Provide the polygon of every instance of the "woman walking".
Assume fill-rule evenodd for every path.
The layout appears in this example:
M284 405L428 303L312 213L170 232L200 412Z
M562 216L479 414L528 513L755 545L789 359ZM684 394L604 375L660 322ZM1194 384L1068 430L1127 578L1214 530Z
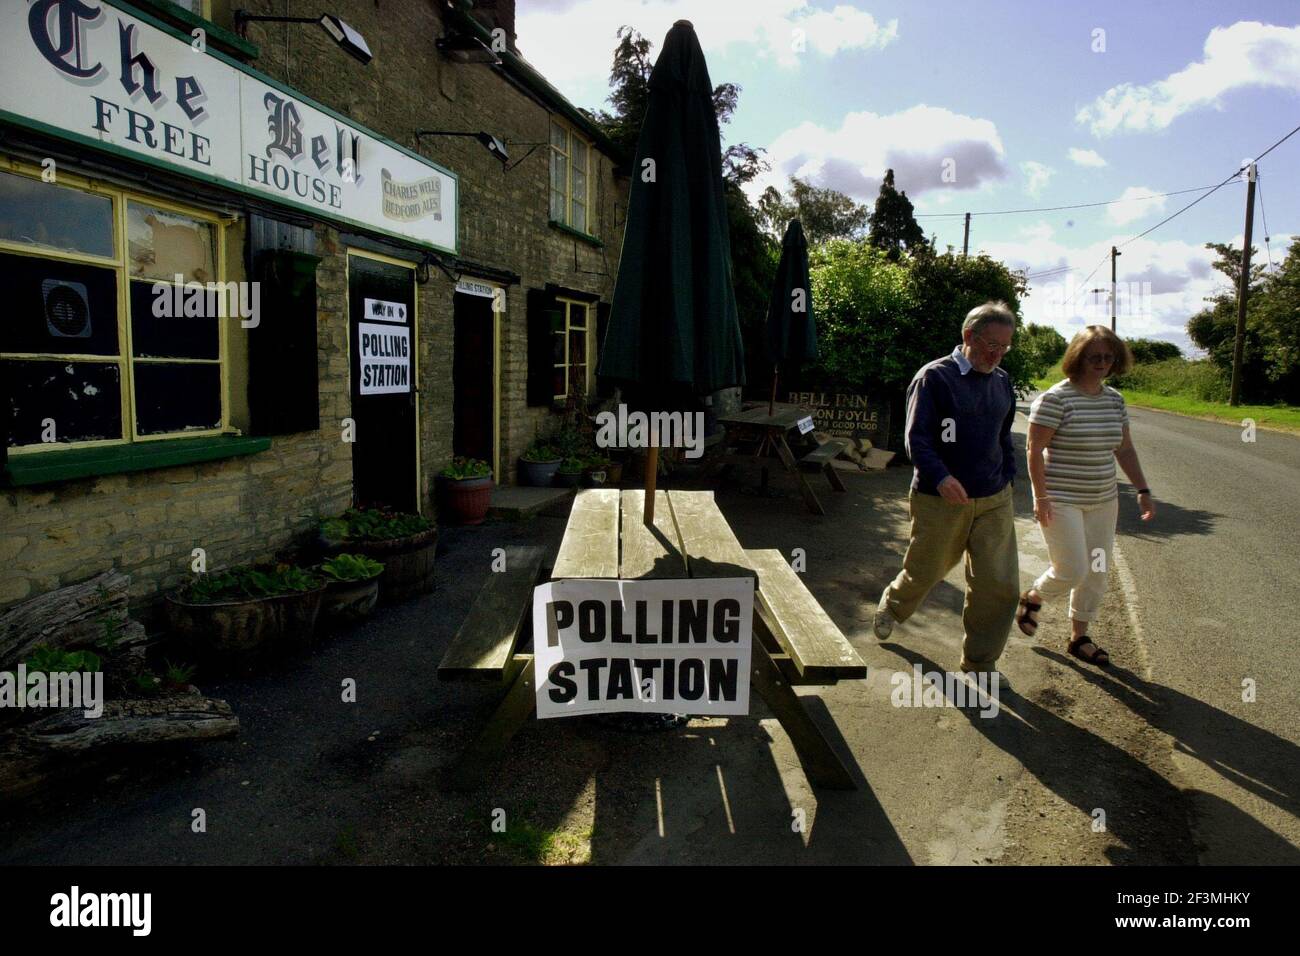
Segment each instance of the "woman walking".
M1039 395L1030 409L1028 436L1028 466L1033 490L1035 519L1040 525L1052 564L1021 597L1017 622L1023 633L1033 636L1042 604L1068 593L1072 635L1066 650L1081 660L1101 666L1109 665L1109 656L1088 634L1090 624L1096 619L1104 596L1118 513L1116 461L1137 490L1142 520L1154 518L1155 506L1130 436L1129 421L1123 396L1103 380L1128 370L1133 360L1125 343L1111 329L1093 324L1075 335L1061 362L1066 379Z

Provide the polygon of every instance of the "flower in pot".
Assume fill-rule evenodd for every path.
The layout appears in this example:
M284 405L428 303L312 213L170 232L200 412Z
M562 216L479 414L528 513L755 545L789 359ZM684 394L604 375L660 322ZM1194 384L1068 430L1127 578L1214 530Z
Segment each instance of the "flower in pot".
M458 455L440 474L444 502L456 523L466 525L480 524L487 514L490 504L492 485L491 470L487 462Z
M384 570L384 564L361 554L341 553L319 564L319 572L326 582L326 592L321 609L329 621L337 624L352 623L363 619L369 615L377 603L379 591L379 579Z
M555 484L560 487L574 488L578 486L585 472L585 463L583 459L575 457L571 457L563 460L555 476Z
M564 458L554 446L539 439L529 445L519 460L519 475L522 484L537 487L549 487Z
M434 562L437 537L433 523L424 516L375 508L365 509L350 509L338 517L322 520L320 527L320 542L326 554L330 556L345 552L362 555L384 563L384 570L379 580L379 597L383 603L395 602L432 591L434 586Z
M302 645L311 641L325 588L323 580L304 568L283 564L268 568L240 566L223 571L199 574L187 585L165 597L166 615L172 630L188 644L195 657L219 668L248 665L275 654L285 643Z

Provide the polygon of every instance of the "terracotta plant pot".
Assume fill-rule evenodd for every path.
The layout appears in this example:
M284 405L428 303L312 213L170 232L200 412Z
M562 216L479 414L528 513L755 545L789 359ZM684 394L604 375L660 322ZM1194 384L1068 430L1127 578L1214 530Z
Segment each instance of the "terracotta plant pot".
M520 458L518 462L520 483L525 486L540 487L551 487L555 476L562 462L559 458L549 461L536 462Z
M394 603L431 592L435 584L434 574L437 537L436 527L402 538L377 541L350 541L329 543L328 557L344 552L363 555L384 563L385 569L379 578L379 599L382 604Z
M273 659L286 650L305 646L311 643L325 588L264 598L253 598L201 604L188 602L178 593L166 594L164 603L165 615L170 629L206 671L220 671L253 667Z
M491 477L456 479L441 477L440 481L443 494L443 500L448 510L451 523L463 525L476 525L482 523L488 512L490 505L493 482Z
M376 576L367 580L357 581L336 581L332 580L327 583L321 609L323 617L333 625L340 626L356 623L368 617L378 602L380 577Z

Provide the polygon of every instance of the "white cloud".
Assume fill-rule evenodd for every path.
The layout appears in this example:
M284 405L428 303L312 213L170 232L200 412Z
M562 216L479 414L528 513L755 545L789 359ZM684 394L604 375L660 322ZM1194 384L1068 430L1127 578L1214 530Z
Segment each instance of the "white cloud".
M1077 165L1088 167L1104 167L1108 165L1106 160L1102 156L1092 149L1087 149L1071 148L1068 153L1069 159Z
M1124 225L1147 216L1162 213L1167 205L1168 197L1156 196L1156 191L1147 187L1132 186L1125 189L1120 197L1120 201L1106 207L1108 221L1115 225Z
M846 50L879 50L898 39L898 21L878 22L869 12L841 4L830 9L814 8L808 0L747 0L742 16L733 5L713 2L703 4L686 0L577 0L571 3L520 3L515 25L521 52L548 80L577 103L600 106L608 93L608 79L618 27L629 24L653 43L652 57L657 54L670 27L679 19L691 20L707 57L735 50L755 59L770 61L784 69L796 69L805 56L829 57ZM802 53L797 48L801 36L794 31L802 31ZM727 78L714 76L715 83Z
M958 114L942 108L918 105L899 113L880 115L868 112L848 113L838 129L829 129L807 121L778 135L767 148L773 170L751 183L747 191L754 199L768 184L784 191L791 175L846 193L860 202L873 202L887 169L895 169L895 185L915 201L916 195L933 190L941 195L959 190L978 190L983 184L1006 178L1004 150L995 125L991 121Z
M1025 187L1025 192L1032 197L1037 198L1045 187L1055 171L1052 167L1036 161L1025 161L1020 164L1020 170L1027 180Z
M1120 130L1158 130L1169 126L1178 116L1198 108L1217 105L1223 95L1235 89L1260 86L1300 91L1300 26L1282 27L1244 20L1227 27L1215 27L1205 40L1203 57L1178 71L1148 85L1121 83L1077 111L1076 122L1088 125L1094 135L1105 135Z

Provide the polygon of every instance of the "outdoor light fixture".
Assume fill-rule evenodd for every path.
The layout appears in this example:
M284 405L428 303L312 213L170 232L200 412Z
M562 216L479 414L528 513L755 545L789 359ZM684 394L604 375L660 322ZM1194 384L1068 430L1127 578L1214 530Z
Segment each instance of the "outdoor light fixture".
M504 166L508 161L508 154L505 144L497 137L484 131L473 132L459 131L416 130L414 135L417 139L423 136L448 136L471 137L476 139L486 147Z
M253 22L313 23L318 23L343 50L364 65L368 64L372 58L372 54L364 38L354 29L344 21L332 14L324 14L318 17L300 17L250 14L244 10L236 10L234 17L236 32L241 36L246 36L246 23Z
M450 34L435 40L435 48L448 59L461 63L477 63L495 65L501 65L501 59L485 44L475 37L462 34Z

